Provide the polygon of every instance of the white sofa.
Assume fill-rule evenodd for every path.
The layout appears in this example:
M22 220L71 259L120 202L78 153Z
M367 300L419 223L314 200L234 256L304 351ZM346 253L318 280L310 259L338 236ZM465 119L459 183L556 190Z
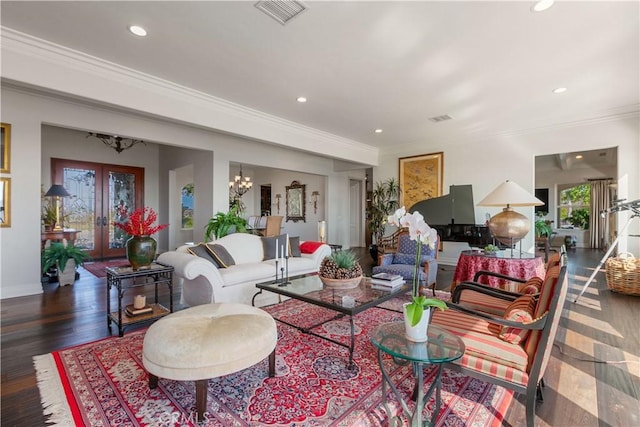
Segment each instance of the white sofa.
M182 303L191 306L223 302L251 304L253 296L258 292L255 284L275 279L275 260L263 260L264 256L263 244L260 236L244 233L234 233L212 242L223 246L233 258L235 265L225 268L218 268L208 260L187 252L188 245L182 246L175 251L170 251L160 254L157 261L174 267L174 277L182 281ZM301 257L289 257L288 264L289 276L317 272L322 260L331 253L331 247L323 243L311 254L301 254ZM268 292L264 292L255 298L255 306L262 306L278 302L277 295Z

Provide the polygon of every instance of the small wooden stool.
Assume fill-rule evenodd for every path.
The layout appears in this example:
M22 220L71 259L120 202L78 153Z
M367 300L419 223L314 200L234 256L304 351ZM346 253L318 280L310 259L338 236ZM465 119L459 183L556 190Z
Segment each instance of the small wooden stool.
M277 339L277 330L275 321L268 313L261 309L242 304L217 303L197 306L171 314L159 320L148 329L143 342L143 363L149 375L149 388L157 388L158 378L196 382L196 402L197 420L203 420L206 409L208 379L230 374L247 368L269 357L269 377L275 377L275 350Z

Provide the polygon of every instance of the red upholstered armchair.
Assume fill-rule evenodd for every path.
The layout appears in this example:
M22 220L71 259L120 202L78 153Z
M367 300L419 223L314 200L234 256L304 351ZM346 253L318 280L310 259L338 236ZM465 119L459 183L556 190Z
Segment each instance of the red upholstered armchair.
M397 251L394 253L389 253L383 254L378 257L378 265L373 267L372 271L374 275L382 272L401 275L407 283L412 283L415 271L415 264L417 249L416 241L410 239L409 231L403 231L397 235ZM439 238L433 250L427 245L422 245L419 275L418 279L428 287L432 287L434 296L437 273L437 251Z
M481 285L470 285L473 289L456 289L455 301L459 299L467 292L484 293L496 302L495 313L490 313L470 309L453 302L448 304L451 309L444 311L436 310L432 317L432 323L447 329L461 338L465 344L466 350L462 358L449 364L449 368L490 383L511 389L525 396L526 422L527 427L534 427L536 398L542 400L543 375L549 359L567 293L567 269L566 265L552 267L548 272L538 295L520 295Z

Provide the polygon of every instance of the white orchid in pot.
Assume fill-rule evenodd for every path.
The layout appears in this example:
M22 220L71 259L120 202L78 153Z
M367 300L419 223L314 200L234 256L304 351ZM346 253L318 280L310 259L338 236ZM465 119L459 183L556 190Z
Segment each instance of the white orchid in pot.
M429 227L425 221L423 216L417 211L412 214L407 213L404 206L388 217L388 223L400 227L408 227L410 239L416 242L416 256L414 266L414 272L412 282L412 302L405 304L405 320L408 327L416 327L421 323L424 328L424 332L418 332L419 336L412 336L413 332L407 331L408 338L415 341L426 340L426 330L429 318L427 315L422 323L425 308L433 307L443 310L447 308L446 303L440 299L434 298L428 298L424 295L420 295L420 269L422 254L422 246L427 245L434 251L437 241L437 235L436 230Z

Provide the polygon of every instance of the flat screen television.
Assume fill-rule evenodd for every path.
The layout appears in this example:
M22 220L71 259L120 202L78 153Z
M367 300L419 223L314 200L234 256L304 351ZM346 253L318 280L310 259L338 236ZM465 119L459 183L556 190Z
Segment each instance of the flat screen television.
M538 189L535 189L535 197L544 202L544 205L539 206L535 206L535 211L536 215L539 212L544 212L549 213L549 189L547 188L542 188Z

